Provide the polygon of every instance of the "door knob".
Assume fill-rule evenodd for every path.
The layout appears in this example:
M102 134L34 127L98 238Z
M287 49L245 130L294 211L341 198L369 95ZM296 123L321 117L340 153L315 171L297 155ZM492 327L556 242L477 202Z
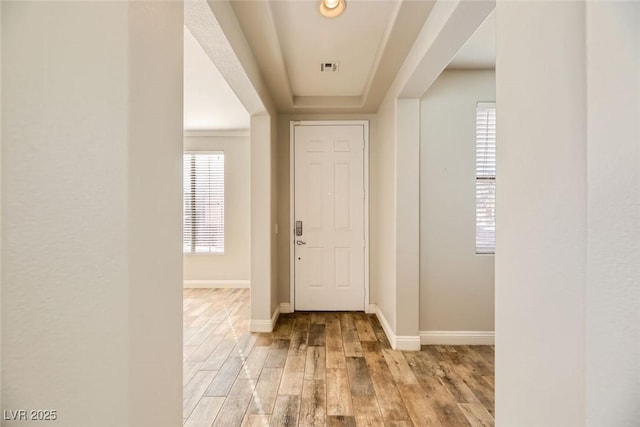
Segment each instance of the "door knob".
M295 243L298 245L305 245L306 243L306 242L299 240L298 239Z

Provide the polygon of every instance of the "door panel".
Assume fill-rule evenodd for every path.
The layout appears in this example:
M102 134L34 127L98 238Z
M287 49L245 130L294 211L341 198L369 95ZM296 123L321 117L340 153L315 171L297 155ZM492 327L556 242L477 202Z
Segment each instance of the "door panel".
M364 125L296 125L294 129L295 170L294 181L294 220L303 222L303 236L295 236L294 254L295 310L364 310L364 270Z

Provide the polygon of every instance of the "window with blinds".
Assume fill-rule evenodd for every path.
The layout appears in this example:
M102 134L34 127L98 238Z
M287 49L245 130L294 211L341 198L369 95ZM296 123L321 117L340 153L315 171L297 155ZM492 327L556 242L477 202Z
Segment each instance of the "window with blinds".
M224 152L210 152L208 153L184 153L184 170L183 191L184 195L183 248L184 253L224 253Z
M495 254L495 211L496 189L496 112L495 103L479 102L476 108L476 254Z

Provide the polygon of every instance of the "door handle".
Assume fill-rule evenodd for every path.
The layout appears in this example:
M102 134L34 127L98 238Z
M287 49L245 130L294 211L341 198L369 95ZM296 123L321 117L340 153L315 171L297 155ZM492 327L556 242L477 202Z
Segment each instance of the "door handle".
M296 245L304 245L307 243L304 241L298 240L294 243L296 243Z

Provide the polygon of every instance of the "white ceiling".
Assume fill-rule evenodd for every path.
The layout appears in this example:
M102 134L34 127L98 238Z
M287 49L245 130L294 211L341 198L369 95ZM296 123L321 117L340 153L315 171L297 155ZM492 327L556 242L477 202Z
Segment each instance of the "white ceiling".
M319 14L319 0L283 1L279 0L261 1L232 0L230 4L280 112L375 112L423 25L435 2L431 0L348 0L345 12L337 18L326 18ZM335 73L320 73L321 62L339 62L339 71Z
M398 3L384 2L350 2L344 15L334 19L328 19L320 15L315 4L306 2L273 2L272 7L274 21L293 96L363 96L384 44L392 22L389 18L395 15ZM321 72L321 63L334 62L340 63L337 72Z
M225 80L190 32L186 26L184 32L184 130L193 130L249 129L250 116L247 112Z
M226 21L237 19L237 28L251 50L257 66L279 111L287 113L375 113L377 109L421 30L429 30L425 24L436 0L348 0L344 15L331 19L321 16L318 10L319 0L230 0L230 6ZM249 127L249 116L200 45L185 26L185 129L224 129ZM448 68L495 68L495 13L492 13L463 47ZM337 73L322 73L319 65L324 62L337 62L340 68Z

